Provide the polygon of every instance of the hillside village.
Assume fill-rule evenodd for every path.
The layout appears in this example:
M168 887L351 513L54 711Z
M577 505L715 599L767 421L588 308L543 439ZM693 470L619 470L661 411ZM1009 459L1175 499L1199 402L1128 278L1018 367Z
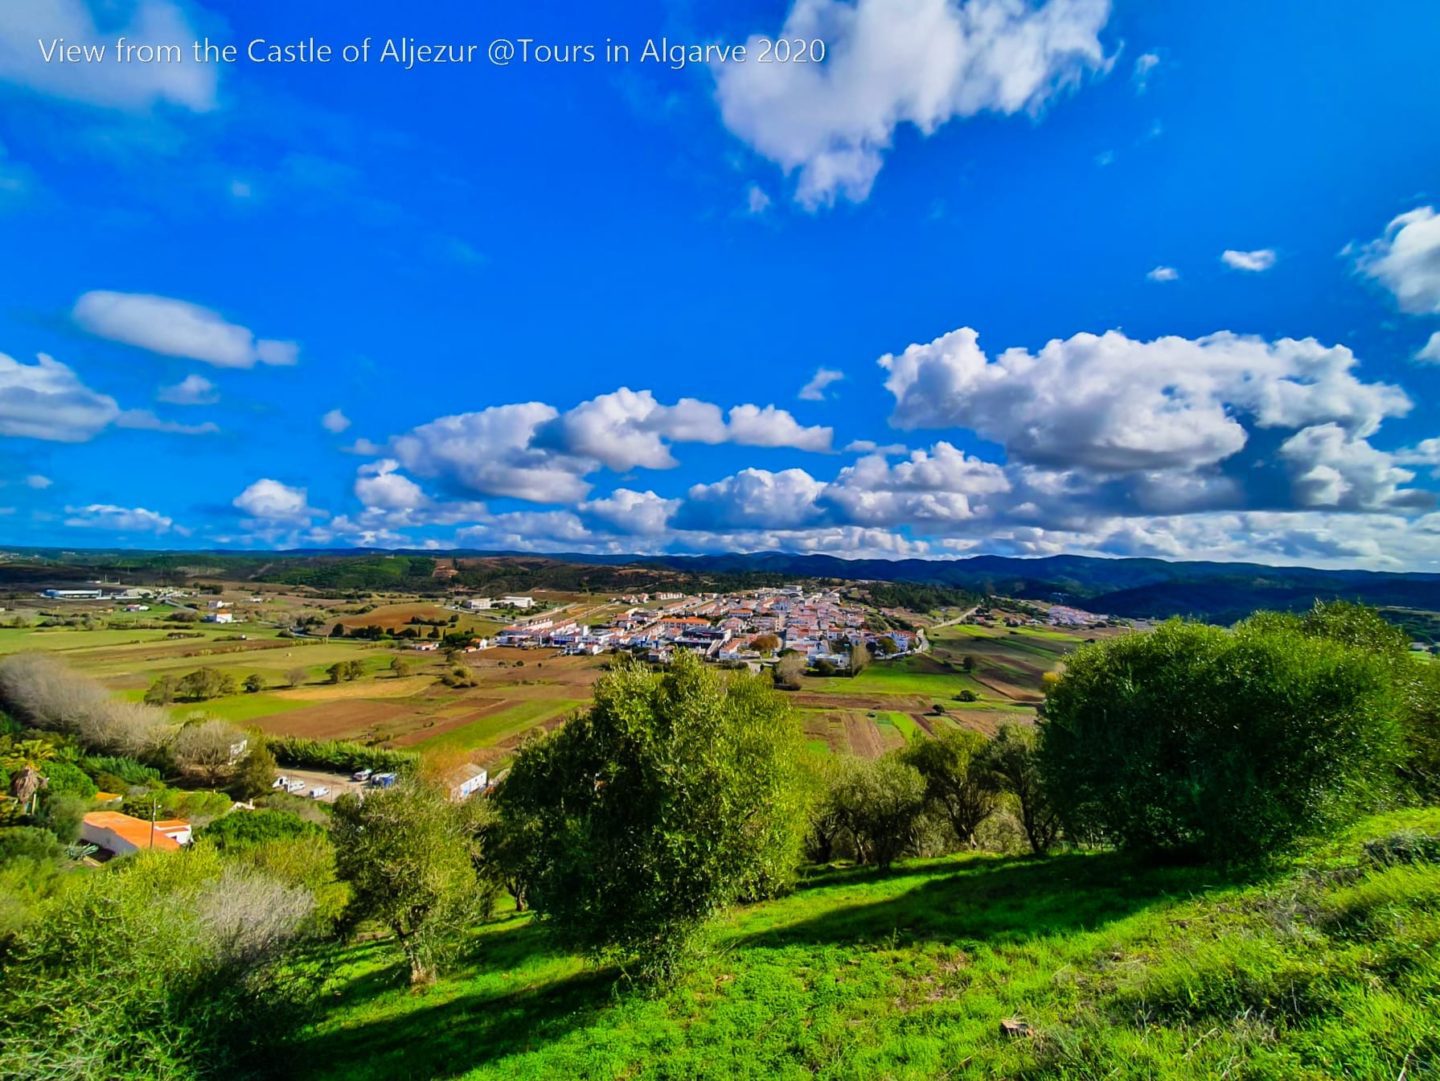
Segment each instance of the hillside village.
M594 655L611 651L638 652L654 663L669 663L678 649L693 652L712 663L757 665L782 653L803 654L809 666L828 672L851 671L860 646L868 657L898 657L926 650L924 627L903 618L888 618L873 606L837 589L816 590L799 584L720 594L629 594L611 599L626 606L604 625L586 624L567 618L561 609L518 619L490 638L476 638L471 647L556 648L567 654ZM1110 618L1060 604L1037 610L1038 615L994 614L986 604L979 603L948 622L973 622L980 626L1092 628L1111 625ZM465 598L457 604L466 611L490 610L489 598ZM534 597L504 597L514 607L533 608ZM434 643L417 643L416 649L435 649Z

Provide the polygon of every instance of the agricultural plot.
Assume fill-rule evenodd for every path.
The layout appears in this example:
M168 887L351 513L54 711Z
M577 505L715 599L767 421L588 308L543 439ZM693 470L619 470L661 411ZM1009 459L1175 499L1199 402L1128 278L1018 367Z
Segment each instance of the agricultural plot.
M200 713L273 734L322 739L343 739L450 754L460 752L487 765L501 764L533 729L553 728L587 702L603 661L597 658L564 657L550 651L494 650L457 657L473 686L447 687L438 678L450 668L442 655L352 638L282 637L276 627L260 623L190 624L156 629L0 628L0 655L28 650L46 651L125 698L137 702L161 676L180 677L204 666L225 672L240 686L247 677L259 675L265 688L202 701L173 703L168 710L178 722ZM404 603L380 606L367 613L340 617L345 624L405 626L414 614L428 619L449 618L439 606ZM358 679L331 682L326 670L338 662L357 662L362 666ZM410 673L397 675L390 666L397 656L404 658ZM461 626L483 626L483 622L462 614Z
M170 707L177 721L200 712L277 735L356 740L450 756L458 753L492 766L502 764L532 731L554 728L587 703L605 658L563 657L552 651L490 650L458 657L473 686L445 686L440 679L449 667L441 655L357 638L283 637L275 626L260 622L129 628L113 612L108 629L46 628L0 629L0 654L32 649L49 652L123 696L137 701L160 676L179 677L200 667L219 669L239 682L259 675L264 689ZM871 663L858 677L805 677L802 688L786 695L798 711L812 747L870 757L957 726L991 734L1004 722L1032 722L1046 673L1057 669L1082 638L1043 628L996 628L959 624L932 630L929 653ZM431 626L488 634L498 625L482 614L456 613L433 602L397 596L372 598L367 611L324 608L292 594L265 597L264 607L304 604L325 613L326 626L416 628L427 635ZM550 610L587 621L602 619L613 606L602 597L556 593L543 597ZM338 662L360 662L359 678L332 683L326 670ZM397 656L405 659L410 672L398 674L390 667Z
M876 660L857 676L809 677L789 697L800 712L807 738L814 748L873 757L910 739L931 737L956 726L991 735L1004 723L1033 723L1036 705L1043 700L1043 677L1063 664L1064 657L1084 641L1078 636L1046 628L993 628L960 624L934 630L929 653L886 661Z

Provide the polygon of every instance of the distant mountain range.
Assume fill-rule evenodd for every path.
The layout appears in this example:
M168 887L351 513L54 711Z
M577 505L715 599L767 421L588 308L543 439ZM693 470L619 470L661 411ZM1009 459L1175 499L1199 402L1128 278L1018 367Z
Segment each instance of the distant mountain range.
M533 553L468 550L444 551L353 549L270 552L159 552L14 549L0 570L0 583L32 584L41 576L56 583L102 573L133 581L163 573L185 577L219 575L339 588L443 588L443 580L432 580L433 560L450 557L486 562L471 586L509 590L533 588L644 589L643 568L686 576L697 586L705 579L758 580L813 578L915 583L1070 604L1104 613L1144 619L1182 615L1225 624L1259 609L1301 610L1320 598L1354 600L1377 606L1440 612L1440 574L1329 570L1256 564L1061 555L1041 558L980 556L942 560L849 559L778 552L684 556Z
M1440 574L1332 570L1239 563L1171 561L1137 558L1098 558L1066 555L1038 558L980 556L950 560L845 560L826 555L763 554L652 558L642 561L683 570L717 573L759 571L799 576L918 582L1040 600L1059 601L1110 614L1137 617L1192 616L1218 622L1232 622L1259 608L1294 610L1310 607L1317 598L1354 600L1374 605L1440 611Z

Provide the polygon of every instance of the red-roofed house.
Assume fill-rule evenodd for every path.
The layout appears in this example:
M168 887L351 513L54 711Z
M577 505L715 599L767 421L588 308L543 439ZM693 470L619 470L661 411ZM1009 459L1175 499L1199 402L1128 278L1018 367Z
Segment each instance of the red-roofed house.
M177 850L183 845L189 844L192 836L190 823L183 820L158 820L153 823L115 811L97 811L86 814L82 820L81 839L119 856L150 848L166 850Z

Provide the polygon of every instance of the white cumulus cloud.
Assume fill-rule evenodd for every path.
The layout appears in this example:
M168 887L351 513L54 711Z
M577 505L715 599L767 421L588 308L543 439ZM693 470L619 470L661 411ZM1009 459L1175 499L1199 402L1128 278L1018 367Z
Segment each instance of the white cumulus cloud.
M248 328L230 322L214 311L188 302L162 296L91 290L80 297L71 312L76 323L91 334L167 356L183 357L226 368L250 368L257 364L293 365L298 357L298 346L293 342L259 338Z
M190 374L177 384L162 387L157 396L162 401L173 404L188 405L197 405L212 404L218 401L218 393L214 383L199 374Z
M1227 249L1220 255L1221 261L1231 268L1248 272L1262 272L1270 269L1276 262L1276 252L1272 249L1261 249L1246 251Z
M39 355L35 365L27 365L0 353L0 435L64 442L83 442L92 438L117 418L121 411L115 399L88 388L68 366L44 354Z
M248 485L231 503L251 518L266 522L279 523L304 523L316 517L324 516L324 512L308 506L306 488L290 486L272 478L262 478Z
M837 195L857 202L866 199L899 125L910 124L927 136L950 120L984 114L1038 113L1059 91L1107 65L1099 34L1111 14L1109 0L1051 0L1037 5L1009 0L796 0L776 38L825 41L824 63L734 63L716 65L717 96L725 125L760 154L798 176L796 198L810 209L833 202ZM758 56L760 41L752 36L749 51Z
M1440 314L1440 217L1431 206L1423 206L1395 217L1387 226L1382 236L1363 248L1357 264L1361 272L1377 280L1393 294L1401 310L1413 314Z
M201 113L215 108L218 66L195 63L191 46L198 37L180 5L167 0L142 0L121 6L106 0L13 0L0 4L0 79L42 94L96 106L136 111L164 103ZM179 61L118 60L114 51L119 37L134 45L176 45L180 51ZM104 47L105 55L95 61L64 62L52 55L48 60L40 45L48 48L59 38L65 46Z
M1150 470L1186 470L1218 463L1242 450L1248 439L1242 416L1261 428L1296 429L1332 421L1361 439L1375 432L1384 417L1405 414L1412 402L1398 386L1360 381L1354 374L1356 356L1343 346L1326 347L1312 339L1270 341L1223 332L1194 340L1171 336L1141 343L1115 331L1051 341L1036 354L1012 348L991 361L979 347L977 332L967 327L879 360L896 403L892 421L902 428L968 428L1004 446L1011 458L1042 465L1116 473Z
M144 532L163 534L170 532L173 528L184 535L187 531L177 528L173 520L169 517L142 507L129 508L107 504L93 504L81 507L67 507L66 526L78 528L93 528L121 532Z
M811 378L799 391L798 396L801 400L818 401L825 399L825 391L827 387L844 379L844 373L838 370L823 367L819 367Z

